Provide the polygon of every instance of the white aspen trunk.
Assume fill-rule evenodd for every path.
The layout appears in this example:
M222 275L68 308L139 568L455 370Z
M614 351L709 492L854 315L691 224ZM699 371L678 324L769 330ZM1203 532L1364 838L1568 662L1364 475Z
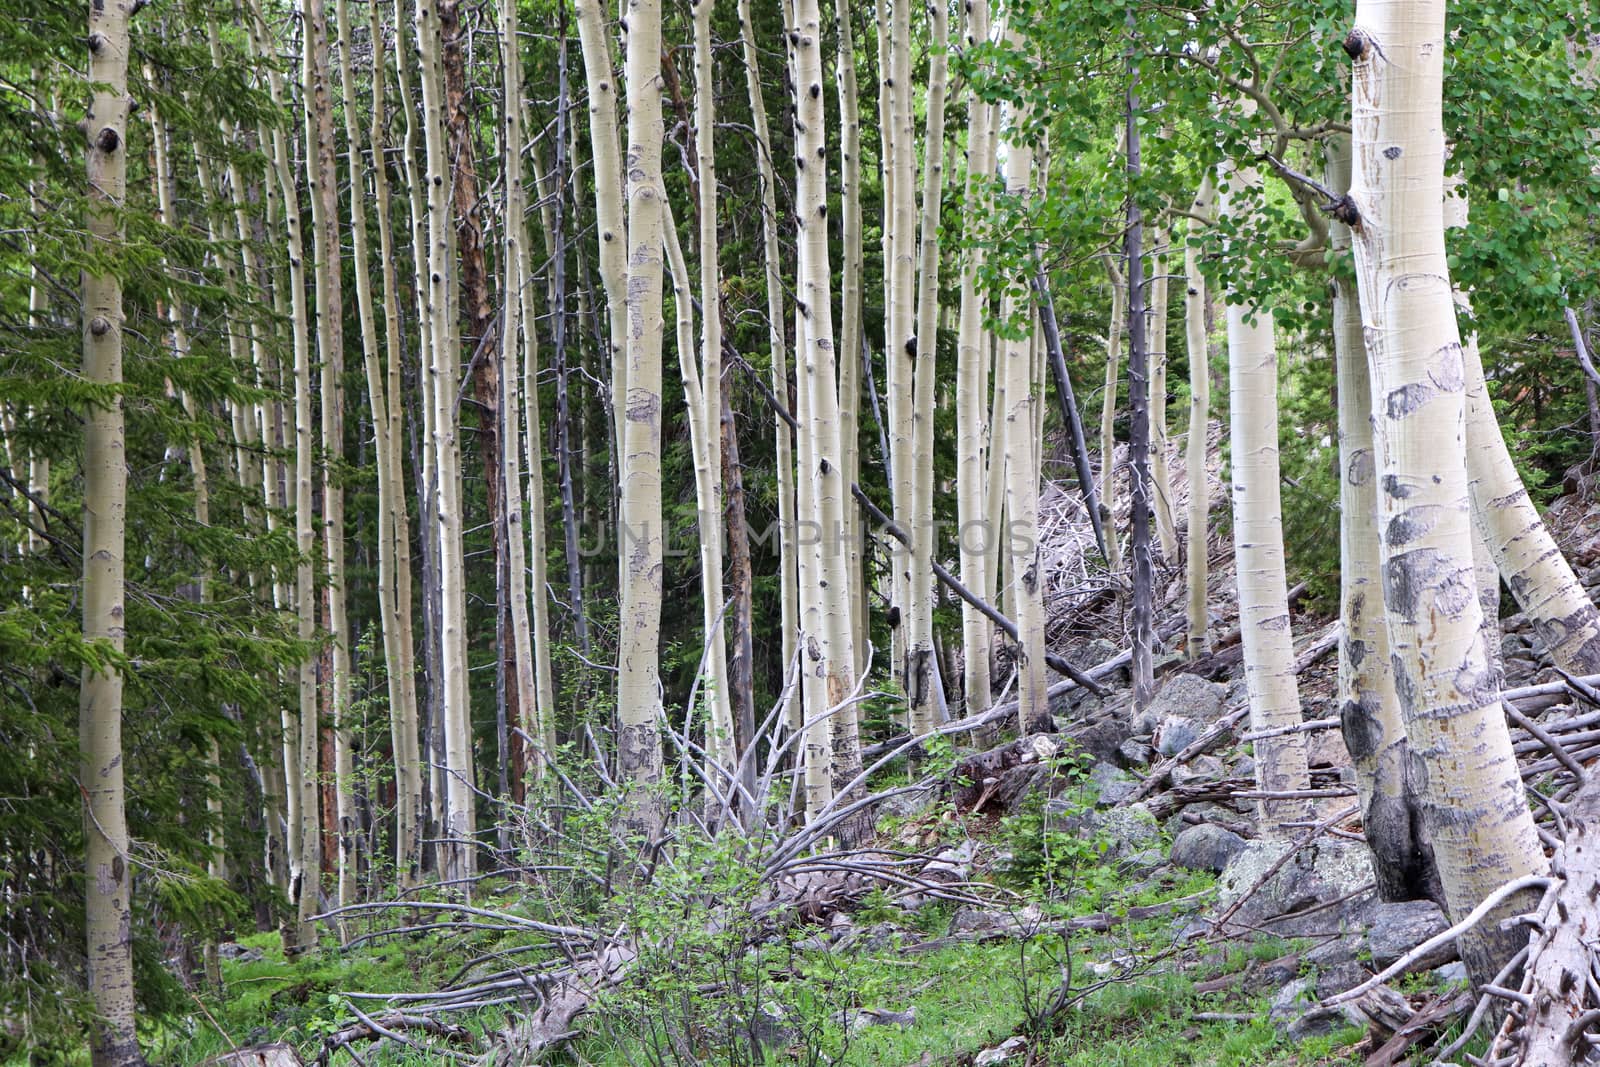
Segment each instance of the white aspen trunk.
M776 182L770 149L771 143L759 72L759 56L750 15L750 0L739 0L739 18L747 89L755 134L757 169L761 185L763 260L767 306L768 338L771 366L771 389L781 401L789 396L786 344L784 337L783 287L776 201ZM784 670L786 675L795 661L799 629L799 601L797 585L796 501L792 429L781 416L775 417L779 531L781 625ZM800 703L791 700L789 726L798 727ZM847 352L846 359L860 358Z
M624 564L618 661L619 763L622 774L636 788L648 791L661 777L661 758L658 721L662 713L659 650L663 557L661 477L663 215L665 194L661 180L662 125L660 56L661 0L627 0L626 81L628 100L627 196L626 375L625 431L622 461L621 510ZM651 837L660 830L661 812L653 798L638 796L632 813L635 829Z
M444 798L440 873L447 882L471 878L475 868L475 797L466 648L462 494L458 431L459 343L449 173L445 150L440 28L436 0L416 0L415 19L426 167L427 227L427 318L432 361L428 369L433 411L432 444L437 490L436 538L438 547L441 659L443 678L443 704L438 713L442 719L444 743Z
M863 351L862 308L862 278L864 267L861 194L861 145L859 92L850 0L836 0L837 55L836 76L839 98L841 165L841 222L842 240L839 372L841 459L845 487L860 482L859 413L861 391L860 370ZM862 558L864 524L859 509L846 502L844 534L847 547L852 643L855 655L853 667L857 677L865 670L869 621Z
M1189 493L1186 538L1187 624L1187 657L1192 660L1209 651L1207 593L1209 561L1208 538L1209 497L1208 442L1210 411L1210 374L1205 321L1207 305L1206 280L1200 268L1200 251L1192 244L1185 245L1185 331L1191 393L1186 451L1186 468ZM1197 192L1192 209L1195 216L1208 217L1215 193L1208 173ZM1205 224L1198 219L1190 219L1190 238L1198 234Z
M603 6L596 0L573 0L585 71L599 241L598 266L605 295L610 344L612 430L616 456L622 456L625 439L625 399L627 395L628 341L627 285L629 274L628 216L624 215L624 190L632 176L624 171L619 144L616 85L610 44L606 38Z
M1408 744L1392 668L1380 565L1377 485L1372 423L1372 395L1357 294L1341 272L1351 244L1349 227L1336 219L1329 221L1329 244L1340 260L1331 279L1334 350L1337 374L1340 494L1340 591L1339 700L1342 733L1356 770L1364 835L1372 852L1379 897L1388 901L1415 899L1426 894L1427 848L1419 813L1407 787ZM1343 195L1350 184L1350 139L1347 134L1325 142L1329 188Z
M341 905L355 902L354 849L357 841L348 722L350 670L344 570L344 499L341 468L343 460L343 317L336 152L331 96L327 15L324 0L307 0L302 68L307 148L306 167L313 219L313 253L320 373L323 521L323 548L327 582L323 592L324 623L329 643L325 656L331 671L323 678L325 715L333 737L333 774L335 805L337 901Z
M1006 354L1001 341L992 331L985 336L985 360L993 365L993 392L988 422L989 444L986 457L985 498L986 546L985 585L982 599L992 604L1001 590L1001 560L1007 558L1008 535L1003 525L1005 515L1006 455L1008 444L1005 421L1007 412L1007 383ZM1005 640L991 632L991 650L995 640ZM999 113L994 113L995 124L999 125Z
M1116 531L1115 440L1114 423L1117 407L1122 336L1126 322L1126 282L1114 259L1108 256L1106 264L1112 287L1110 321L1106 338L1106 368L1102 401L1100 433L1101 469L1100 502L1108 556L1108 567L1114 575L1122 570L1121 546Z
M987 542L998 537L998 530L986 524L986 475L984 459L987 436L996 424L986 422L985 403L989 381L989 339L983 322L987 308L978 278L987 259L980 241L965 252L960 284L956 381L958 541L961 581L987 601L991 596ZM987 192L995 166L989 152L991 105L972 92L967 106L967 167L963 215L970 225L980 226L990 202ZM965 709L968 716L988 710L992 699L991 659L993 624L971 605L963 604L963 648ZM990 26L988 0L970 0L966 42L968 49L988 41Z
M1168 369L1167 330L1169 295L1167 268L1170 256L1169 236L1164 227L1151 232L1151 269L1147 339L1151 378L1149 397L1150 437L1151 502L1162 561L1171 567L1178 560L1178 541L1174 510L1169 455L1170 440L1167 418L1167 373Z
M796 212L802 254L798 288L803 361L801 367L808 403L808 419L801 424L802 434L811 436L809 466L802 466L801 477L813 481L813 517L819 536L817 573L813 577L818 588L820 649L806 651L813 659L812 669L825 679L826 709L831 713L830 728L834 792L860 772L859 727L856 708L846 703L855 686L846 549L841 537L846 494L842 479L838 383L834 350L827 224L826 123L821 50L821 22L818 0L797 0L790 40L797 99ZM856 835L856 826L842 829L846 838ZM808 707L808 717L819 711Z
M907 533L914 533L913 493L914 439L915 290L917 217L916 208L916 154L913 108L914 88L911 76L910 0L884 0L888 13L887 66L884 71L889 112L881 118L880 132L891 177L885 184L885 366L889 432L892 517ZM913 553L896 544L889 549L892 562L893 603L901 622L893 630L892 662L902 663L909 650L908 618Z
M902 476L910 479L909 503L911 547L905 604L906 648L902 679L907 698L910 728L915 736L933 731L940 719L937 713L939 674L934 664L933 579L934 525L933 424L935 420L937 367L937 322L939 307L939 233L943 188L945 101L948 63L948 10L943 2L930 6L931 36L928 58L927 116L916 317L907 352L912 355L911 442L906 462L900 464Z
M312 490L314 446L312 425L310 323L305 298L305 269L298 192L293 176L286 132L279 124L271 129L272 153L288 250L288 285L294 362L294 509L298 562L294 590L298 640L310 649L315 637L315 596L313 560L315 541ZM317 785L317 704L315 655L309 653L298 670L298 714L287 706L283 710L285 770L291 793L291 902L296 903L296 920L284 929L285 952L291 955L315 946L315 930L311 918L319 909L320 843L319 800ZM250 14L258 55L267 55L267 28L258 6L252 4ZM275 109L283 114L282 78L270 67L267 86Z
M1229 301L1227 315L1234 546L1241 632L1252 731L1297 725L1303 720L1296 679L1281 520L1277 387L1279 374L1271 309ZM1310 784L1304 733L1264 739L1255 743L1256 779L1261 791L1308 790ZM1259 826L1263 835L1285 837L1294 834L1282 824L1307 819L1312 811L1309 799L1259 801ZM1253 168L1235 172L1225 168L1220 181L1219 212L1224 218L1234 213L1238 190L1260 182Z
M700 358L701 425L707 470L699 507L706 641L710 647L707 682L710 712L707 751L730 772L738 761L727 666L727 629L724 623L722 441L721 287L718 254L718 194L715 161L714 55L711 34L712 0L698 0L693 5L695 91L694 96L695 149L698 162L699 277L702 328Z
M428 320L428 275L426 210L423 198L424 175L417 159L417 115L411 85L411 51L406 44L404 0L394 0L396 45L395 54L396 85L405 118L401 151L404 167L411 249L413 299L417 317L417 379L421 425L419 517L425 543L433 540L431 525L437 479L432 446L434 413L432 376L427 371L433 360L432 332ZM424 858L423 840L430 817L439 826L443 807L442 770L430 750L430 741L420 736L420 712L414 685L410 687L413 751L418 772L416 783L415 851L409 854L403 868L408 876L419 878ZM406 539L405 570L396 575L400 614L407 629L406 649L415 648L411 636L411 584L409 580L409 538ZM437 682L433 680L429 693L431 715L438 716ZM427 623L424 636L430 643L427 654L430 660L438 655ZM397 509L397 522L406 520L403 493ZM390 356L391 382L395 382L397 358ZM424 577L432 549L424 545ZM430 611L431 596L424 592L424 612ZM397 526L395 534L398 547L402 530ZM407 677L414 680L414 663ZM425 795L424 783L432 787ZM400 351L391 344L391 354Z
M86 664L81 673L79 721L79 781L84 800L86 981L95 1016L90 1048L94 1067L132 1067L144 1063L137 1041L132 963L130 843L126 821L122 740L122 677L116 668L96 670ZM108 404L89 405L84 422L83 636L120 654L125 646L124 607L126 472L124 420L120 393ZM85 214L90 254L118 257L125 239L119 213L125 197L131 4L123 0L91 5L89 20L89 81L95 86L84 123L89 204ZM96 386L116 388L122 384L124 310L120 275L83 273L83 378Z
M798 598L800 624L798 664L801 699L794 702L793 728L801 732L803 785L807 823L816 818L833 798L833 751L826 679L820 667L822 634L821 555L822 532L815 518L816 485L808 473L815 468L815 437L806 430L812 423L810 392L807 388L802 297L794 309L797 358L796 420L801 429L796 435L798 468L802 475L796 479L796 506L799 517L796 525ZM806 248L802 242L797 249L797 272L804 277Z
M1445 40L1445 0L1361 0L1345 47L1354 62L1352 112L1354 171L1349 202L1363 325L1372 378L1385 600L1398 694L1413 754L1412 765L1448 911L1457 920L1499 885L1547 870L1499 704L1499 687L1483 645L1482 612L1474 579L1465 432L1465 370L1450 287L1442 214L1444 145L1441 113ZM1461 955L1475 981L1487 981L1526 938L1519 930L1502 930L1493 916L1460 939ZM1528 898L1511 898L1498 912L1501 918L1527 911Z
M380 610L383 620L396 796L395 876L401 890L412 888L420 877L423 833L422 768L418 723L412 617L410 526L405 496L401 326L395 253L390 216L390 188L384 154L386 119L383 43L379 4L373 3L368 16L373 54L372 108L368 142L373 156L374 203L378 229L387 365L386 377L378 377L381 368L376 359L368 360L367 373L375 429L382 426L378 477L380 548ZM388 591L387 607L383 603L382 592Z
M503 86L504 178L503 257L505 308L501 335L502 355L500 429L502 442L501 475L505 497L509 615L514 652L516 705L524 722L510 724L510 795L515 804L525 799L525 742L516 730L541 739L540 721L552 710L538 690L528 598L528 572L523 530L523 484L519 439L525 416L519 402L523 379L520 356L520 332L535 333L537 320L524 313L524 300L531 300L532 282L525 229L526 194L523 161L523 86L516 2L501 3L500 26ZM533 763L534 777L542 776L546 753L538 752ZM531 513L534 525L542 524L542 506ZM535 438L527 443L534 456L540 444ZM531 403L537 412L536 394Z
M1047 710L1044 625L1037 519L1040 447L1034 439L1034 397L1029 338L1003 340L1001 362L1005 379L1004 447L996 451L1004 455L1006 522L1001 535L1007 558L1006 579L1015 599L1017 692L1019 725L1030 723ZM1016 199L1024 200L1031 190L1033 149L1018 133L1026 116L1014 113L1003 131L1006 192ZM1001 320L1013 326L1032 304L1026 296L1019 298L1015 292L1028 293L1026 278L1008 288L1002 300ZM1007 26L1007 40L1016 48L1022 41L1014 27ZM1031 262L1023 270L1032 271Z

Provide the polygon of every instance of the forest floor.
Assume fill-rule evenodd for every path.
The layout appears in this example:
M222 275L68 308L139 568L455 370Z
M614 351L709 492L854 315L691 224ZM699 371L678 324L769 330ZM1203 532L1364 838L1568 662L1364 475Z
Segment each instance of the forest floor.
M1163 574L1157 702L1141 720L1130 715L1125 676L1107 669L1104 698L1062 684L1053 689L1052 722L981 748L966 730L930 746L917 778L927 786L880 804L874 836L856 848L778 864L779 846L684 834L647 884L612 885L610 871L578 877L525 834L521 871L480 882L469 914L396 908L356 912L314 952L286 962L276 933L256 934L222 947L222 988L194 984L196 1012L150 1036L152 1062L188 1066L222 1059L240 1067L542 1062L605 1065L769 1064L1272 1065L1429 1063L1417 1048L1447 1041L1472 1007L1452 948L1425 954L1356 1005L1336 1010L1317 1006L1404 955L1445 925L1433 904L1378 905L1354 807L1352 773L1337 730L1309 731L1318 821L1289 852L1254 838L1251 752L1238 738L1244 698L1229 543L1212 538L1212 652L1192 663L1180 659L1183 585L1172 568ZM1053 648L1085 669L1115 661L1122 600L1110 583L1097 594L1073 500L1056 489L1044 499L1056 551L1047 555ZM1334 620L1297 610L1295 627L1305 719L1334 715ZM1569 498L1551 510L1556 531L1580 567L1600 565L1600 513ZM1514 615L1502 621L1508 687L1554 677L1529 628ZM554 1017L557 1032L540 1060L529 1052L530 1031ZM872 782L880 790L912 781L902 761ZM584 986L574 1018L556 1011L561 994Z

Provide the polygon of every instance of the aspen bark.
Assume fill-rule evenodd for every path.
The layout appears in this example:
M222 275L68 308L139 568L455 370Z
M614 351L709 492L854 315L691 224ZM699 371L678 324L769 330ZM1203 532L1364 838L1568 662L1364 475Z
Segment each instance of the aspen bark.
M905 597L906 649L902 681L907 698L910 729L915 736L932 731L938 724L933 620L934 486L933 463L937 367L937 319L939 308L939 232L943 190L945 103L948 62L948 10L942 1L930 6L931 34L928 69L918 300L913 332L905 346L912 359L911 438L907 460L900 464L902 476L910 479L909 505L911 548Z
M1037 520L1040 444L1035 438L1034 394L1029 341L1025 338L1003 340L1001 361L1005 378L1004 454L1006 578L1015 599L1014 617L1018 628L1016 651L1018 722L1024 727L1047 710L1044 627ZM1024 114L1012 114L1003 135L1005 183L1008 195L1024 201L1031 189L1033 152L1022 131ZM1021 286L1011 286L1002 300L1001 320L1014 326L1031 301L1015 296L1016 291L1028 292L1025 278ZM1022 45L1019 33L1008 25L1007 40L1015 47Z
M914 88L911 75L910 0L887 0L887 66L883 71L889 112L881 117L880 134L890 177L884 184L886 254L883 273L885 289L885 360L890 454L889 458L892 516L902 528L913 532L919 518L913 513L914 451L914 365L916 361L915 261L916 257L916 154L913 115ZM910 644L905 624L909 612L912 552L892 546L893 605L902 623L894 628L893 662L901 662Z
M624 207L624 188L632 173L625 173L619 146L616 85L610 45L606 37L603 7L597 0L573 0L585 70L599 240L598 267L606 302L610 349L609 356L613 444L616 456L624 455L627 385L629 321L627 308L630 246Z
M1129 338L1129 451L1131 588L1129 622L1131 654L1130 666L1133 694L1132 705L1136 714L1143 714L1154 693L1153 662L1153 595L1154 571L1150 540L1152 503L1150 453L1152 440L1150 405L1150 360L1144 299L1143 218L1135 189L1129 188L1124 250L1127 266ZM1125 95L1127 175L1133 185L1141 172L1141 142L1137 121L1139 106L1136 91L1137 68L1129 54L1128 88Z
M821 23L818 0L796 0L790 42L796 89L796 215L802 252L798 290L803 382L809 405L809 418L801 432L811 438L809 464L801 469L801 478L812 480L813 516L819 537L817 573L812 576L818 588L820 633L806 635L821 646L807 651L811 670L825 681L826 710L831 713L830 728L834 793L860 771L858 712L846 702L855 687L854 656L850 626L846 549L840 536L846 502L842 476L838 384L834 349L827 224L826 147L826 113L822 80ZM841 831L848 838L867 828L853 826ZM822 709L806 709L813 718Z
M768 341L771 365L770 386L780 399L789 395L786 343L784 336L783 293L776 200L776 181L771 152L771 142L760 78L759 56L750 15L750 0L739 0L739 17L746 82L754 130L757 171L761 185L762 253L767 307ZM784 419L775 416L777 485L778 490L780 591L783 664L786 674L795 660L799 628L796 528L796 497L792 430ZM799 725L792 713L799 703L791 701L790 726ZM858 357L846 351L846 361Z
M658 721L662 713L659 646L663 569L661 470L663 236L665 195L661 179L662 141L661 0L627 0L626 67L628 106L627 190L626 373L625 434L622 460L621 518L624 567L618 659L619 765L624 778L645 793L661 778L661 758ZM654 797L636 796L631 817L636 830L651 837L660 829L661 813Z
M839 95L841 170L841 304L839 373L841 458L846 486L858 483L860 470L859 439L860 371L863 348L862 291L864 266L861 191L861 141L859 91L850 0L835 0L837 42L836 78ZM858 509L846 506L844 534L848 553L847 570L850 586L851 633L856 636L854 670L858 676L866 667L868 612L862 558L864 524Z
M1296 678L1281 521L1277 388L1278 365L1271 309L1229 301L1227 319L1234 544L1241 632L1252 730L1261 731L1300 724L1302 717ZM1255 743L1257 785L1263 791L1306 790L1310 784L1304 734L1288 734ZM1259 801L1261 832L1274 836L1290 835L1281 824L1307 819L1312 809L1308 800ZM1219 212L1224 217L1238 213L1234 200L1260 180L1253 169L1225 171L1220 181Z
M524 219L526 200L523 160L523 88L517 4L512 0L503 0L499 14L503 80L504 198L502 245L505 302L501 344L500 472L505 508L509 614L513 651L516 722L511 718L512 702L508 701L509 791L513 804L525 802L528 770L523 733L542 738L538 723L551 709L538 704L532 625L529 614L519 429L524 418L519 393L523 377L520 357L521 331L534 332L537 322L524 314L524 290L531 288L532 278L526 274L528 260ZM535 775L542 773L546 753L539 753L533 764ZM542 511L533 511L532 522L542 522ZM538 441L529 441L530 452L536 456Z
M415 20L426 169L426 319L431 361L426 371L431 395L433 472L437 482L435 536L437 547L442 703L438 710L443 736L443 817L440 873L446 881L470 878L474 870L475 800L466 648L462 494L457 396L460 340L454 314L455 258L452 254L449 166L446 158L439 0L416 0Z
M1379 896L1388 901L1417 899L1429 895L1430 851L1408 779L1408 744L1392 669L1380 566L1377 483L1372 424L1372 396L1358 300L1352 279L1345 278L1351 241L1349 227L1336 219L1329 221L1329 242L1338 259L1330 282L1338 401L1340 500L1340 601L1339 690L1341 730L1356 769L1365 837L1372 852ZM1344 195L1350 182L1350 140L1348 135L1332 138L1325 144L1329 188Z
M1458 919L1501 884L1548 869L1527 804L1499 701L1499 687L1483 643L1482 612L1474 577L1465 430L1465 372L1445 252L1442 205L1444 153L1442 103L1446 10L1444 0L1361 0L1345 48L1354 60L1352 231L1363 324L1372 380L1385 601L1398 695L1413 753L1412 764L1448 912ZM1518 930L1503 930L1493 916L1460 939L1463 958L1475 980L1488 981L1525 938ZM1515 897L1499 909L1501 918L1528 910L1529 900Z
M355 899L354 851L356 838L354 798L351 785L353 773L348 727L350 665L345 603L343 457L343 317L336 152L331 93L327 15L324 0L307 0L303 49L303 103L306 110L307 170L313 221L313 261L320 370L323 525L323 550L327 584L323 591L324 626L330 643L325 653L331 672L324 682L325 718L332 733L333 766L324 770L332 775L337 855L337 900L341 906Z
M294 469L293 473L296 546L299 556L294 587L297 638L309 650L315 637L313 470L314 445L312 424L310 322L305 297L305 268L298 193L292 171L286 131L278 124L271 129L272 156L288 251L288 285L294 365ZM310 917L320 911L317 882L320 863L317 775L317 704L315 656L309 652L298 668L298 710L283 708L285 768L291 795L291 902L296 903L296 919L284 929L285 953L292 954L314 947L315 931ZM266 55L267 28L258 5L251 4L250 15L257 55ZM274 107L283 111L282 76L268 67L268 88Z
M1122 570L1121 544L1116 531L1115 441L1114 425L1118 396L1122 337L1126 324L1126 281L1114 260L1108 257L1106 263L1112 289L1110 319L1106 340L1106 368L1102 400L1100 434L1101 468L1101 510L1108 554L1108 567L1114 575Z
M1167 402L1168 353L1167 348L1167 325L1169 306L1169 278L1167 272L1170 254L1169 235L1164 227L1154 232L1152 241L1149 310L1149 326L1147 333L1148 356L1150 365L1150 432L1151 502L1162 560L1169 566L1175 565L1178 558L1178 539L1174 512L1169 453L1170 445Z
M365 365L378 457L379 600L385 654L396 793L395 840L396 879L401 890L414 886L420 876L423 809L421 756L418 732L412 614L410 525L406 501L403 462L403 416L399 290L390 213L390 188L384 151L386 123L384 40L378 4L370 4L370 39L373 52L372 108L368 139L373 161L373 182L384 321L384 349L389 357L386 373L375 344L368 348L364 333ZM357 167L354 131L350 132L352 181ZM365 243L364 218L353 225L353 246L357 233ZM341 37L348 40L343 20L348 17L340 0ZM353 100L346 77L347 114ZM363 289L358 268L358 303ZM353 204L353 215L360 216L365 212Z
M1192 660L1209 651L1207 593L1209 558L1208 542L1209 494L1208 445L1210 410L1210 373L1205 322L1207 306L1206 280L1200 268L1200 250L1189 243L1185 249L1185 332L1191 392L1186 450L1186 470L1189 494L1186 539L1187 627L1187 656ZM1193 213L1203 218L1209 214L1215 193L1208 173L1194 197ZM1191 219L1189 226L1191 241L1205 225L1198 219Z
M82 671L79 718L80 757L79 776L84 801L86 966L88 991L96 1014L90 1048L94 1067L135 1067L144 1063L136 1035L130 923L131 880L122 752L122 680L118 667L85 665ZM125 645L124 606L126 472L124 421L120 393L105 404L92 404L86 412L84 438L83 637L120 655ZM123 0L92 5L89 18L89 81L95 85L83 128L87 134L86 171L90 198L86 218L90 253L115 263L125 238L118 214L125 195L131 4ZM83 274L83 377L89 384L116 389L122 382L124 312L121 275L113 271Z
M960 283L956 376L958 545L962 582L985 599L990 598L987 542L1000 534L986 523L984 453L995 424L985 420L990 366L988 332L983 324L987 306L978 280L987 258L980 240L965 251ZM978 225L990 203L988 191L995 165L990 156L991 105L973 92L967 106L967 169L962 212L969 225ZM971 715L987 710L992 702L991 659L993 625L974 606L963 604L963 653L966 714ZM970 0L966 42L969 49L989 40L990 24L988 0Z

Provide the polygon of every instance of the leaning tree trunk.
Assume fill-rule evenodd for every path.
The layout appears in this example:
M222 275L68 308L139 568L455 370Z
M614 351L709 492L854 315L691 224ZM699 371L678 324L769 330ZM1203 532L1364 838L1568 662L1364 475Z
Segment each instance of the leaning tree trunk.
M623 566L618 657L619 769L626 780L640 792L633 800L630 819L636 831L653 837L661 826L661 813L655 800L645 795L660 778L662 766L658 723L662 713L659 661L659 643L663 585L662 498L661 494L662 314L664 195L660 171L663 137L660 72L661 0L628 0L626 66L628 148L626 322L626 390L621 471L621 514Z
M962 582L985 597L989 588L987 540L998 533L985 525L985 438L997 428L986 422L985 399L988 392L990 357L988 332L983 325L987 307L979 280L986 258L981 241L974 241L964 252L960 284L956 373L958 546ZM992 106L976 91L969 96L967 112L967 170L962 214L969 226L978 227L990 201L988 194L994 167L989 155ZM992 698L991 659L993 624L971 604L963 604L963 647L965 712L970 715L987 711ZM966 41L968 49L988 40L990 24L988 0L970 0Z
M1227 308L1234 533L1240 623L1252 731L1262 731L1300 724L1302 715L1296 680L1281 519L1277 389L1278 365L1271 309L1231 300ZM1294 733L1258 741L1255 746L1257 786L1263 791L1296 791L1310 788L1304 733ZM1286 835L1283 825L1308 818L1312 805L1305 799L1262 800L1259 804L1262 833L1275 836ZM1224 176L1218 212L1225 217L1233 213L1237 186L1251 186L1259 180L1252 169Z
M1385 600L1399 696L1447 910L1458 920L1501 884L1547 870L1499 703L1499 687L1483 644L1482 615L1474 574L1465 440L1465 375L1444 243L1442 101L1446 6L1444 0L1361 0L1344 48L1353 57L1354 173L1346 214L1351 217L1361 309L1372 378ZM1462 955L1475 981L1488 981L1527 937L1520 929L1502 929L1493 916L1460 939ZM1529 910L1526 896L1510 898L1496 913L1500 919Z
M1209 651L1207 593L1209 561L1208 539L1209 495L1208 449L1210 394L1210 376L1205 319L1207 309L1206 280L1200 268L1200 251L1192 241L1206 224L1203 220L1210 212L1215 193L1209 173L1197 191L1192 210L1197 217L1190 220L1190 240L1185 249L1185 332L1191 392L1186 450L1186 474L1189 492L1186 537L1187 628L1186 648L1188 659L1195 659Z
M906 641L902 680L907 697L910 729L915 736L929 732L939 724L937 687L940 673L935 669L933 611L935 591L932 566L935 547L933 454L937 375L937 317L939 309L939 232L943 187L945 100L947 74L948 12L944 2L930 7L931 31L928 78L918 295L914 332L907 343L912 359L913 387L910 418L913 433L906 461L900 464L902 476L910 479L911 550L905 598Z
M1342 734L1355 766L1366 840L1372 852L1379 896L1388 902L1418 899L1431 896L1432 862L1417 803L1409 784L1407 739L1393 673L1384 605L1379 552L1378 502L1372 427L1372 394L1358 302L1352 280L1344 276L1350 245L1350 228L1336 219L1329 222L1329 243L1339 258L1330 281L1338 400L1340 499L1340 589L1339 702ZM1329 187L1343 195L1350 182L1350 141L1348 135L1331 138L1326 145Z
M127 1067L144 1063L136 1035L130 916L131 869L126 821L122 743L122 679L117 666L83 666L80 695L80 785L84 802L87 983L96 1018L91 1047L93 1067ZM118 272L83 274L83 378L108 391L110 403L90 405L84 423L83 635L86 641L101 642L120 655L125 641L123 602L126 481L124 419L118 390L122 383L123 286ZM97 262L116 263L124 241L120 210L125 195L131 3L123 0L91 5L89 24L89 81L95 85L84 127L88 140L86 167L90 200L86 216L90 250Z

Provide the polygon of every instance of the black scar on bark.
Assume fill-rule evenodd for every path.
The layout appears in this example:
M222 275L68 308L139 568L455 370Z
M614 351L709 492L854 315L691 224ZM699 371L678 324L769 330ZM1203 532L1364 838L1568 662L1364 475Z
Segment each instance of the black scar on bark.
M1391 669L1394 675L1397 698L1404 714L1410 715L1415 707L1416 688L1405 670L1399 656L1391 654Z
M1359 28L1352 28L1342 42L1345 53L1353 60L1359 60L1366 52L1368 41L1365 33Z
M1412 490L1404 484L1398 476L1393 474L1386 474L1383 479L1383 487L1386 495L1394 499L1406 499L1412 494Z
M1345 701L1340 710L1340 729L1348 751L1353 760L1360 761L1376 754L1382 741L1382 727L1377 716L1376 701L1373 694L1365 694L1360 701Z
M1427 534L1435 525L1432 508L1414 507L1403 514L1395 516L1388 525L1385 535L1385 543L1392 548L1402 547Z

